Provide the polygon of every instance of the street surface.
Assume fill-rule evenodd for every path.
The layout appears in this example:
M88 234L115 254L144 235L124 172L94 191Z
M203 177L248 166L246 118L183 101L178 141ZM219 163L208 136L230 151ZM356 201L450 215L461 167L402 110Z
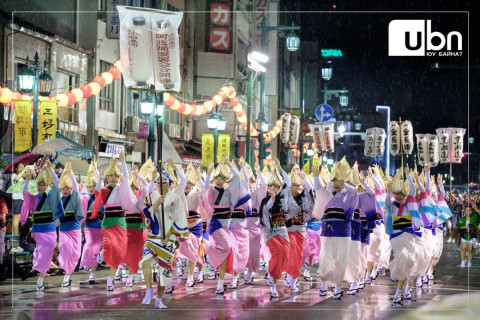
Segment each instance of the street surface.
M318 286L316 282L300 281L300 294L292 297L287 289L284 290L283 281L278 284L279 297L277 301L270 301L269 289L265 284L264 271L255 277L253 285L243 285L243 279L236 290L228 289L223 296L215 295L216 280L208 280L191 288L185 288L186 275L174 279L175 290L173 295L168 295L163 299L168 310L155 310L153 299L150 305L141 305L145 287L139 278L132 288L124 288L125 283L116 281L114 292L106 292L105 287L107 272L103 270L97 272L97 284L90 286L86 280L89 274L85 272L76 272L72 277L72 287L64 289L60 287L63 276L45 277L47 288L42 296L37 296L35 289L36 278L30 278L24 281L18 279L0 284L0 319L141 319L269 319L354 319L358 320L371 319L433 319L437 320L450 319L479 319L480 309L480 256L475 256L472 268L459 269L459 253L453 243L445 243L443 254L436 271L436 279L425 288L417 291L413 289L413 300L402 305L392 305L391 299L396 289L396 283L392 282L388 275L381 277L354 296L345 295L340 301L333 300L331 291L324 297L318 297ZM312 276L317 272L312 268Z

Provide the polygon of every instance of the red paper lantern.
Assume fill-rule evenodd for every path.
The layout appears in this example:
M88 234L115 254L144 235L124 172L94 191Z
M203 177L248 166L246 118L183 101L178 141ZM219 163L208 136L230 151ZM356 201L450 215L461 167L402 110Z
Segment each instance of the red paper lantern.
M93 82L95 82L99 84L101 89L103 89L105 87L106 83L105 77L104 79L101 75L99 75L94 78Z
M180 103L179 101L175 99L175 100L171 107L170 106L171 110L178 111L179 107L180 107Z
M189 115L191 116L195 116L197 111L197 106L192 104L193 105L189 105L191 106L191 111Z
M233 107L237 106L239 103L239 102L238 98L235 98L230 100L230 105Z
M167 93L165 93L165 96L169 95L167 96L169 97L164 97L164 102L167 107L171 107L175 103L176 99L174 96Z
M226 92L221 90L216 94L220 96L221 96L222 100L225 100L227 96Z
M104 72L101 75L105 80L106 85L112 84L111 83L113 80L113 75L108 71Z
M112 66L109 70L109 71L112 75L114 81L115 80L120 77L121 73L121 71L116 66Z
M186 107L185 103L181 102L180 101L180 105L179 107L176 111L180 114L183 114L185 112L186 108Z
M204 102L204 106L206 107L208 113L209 112L213 110L211 109L214 109L216 105L215 101L213 100L208 100Z
M70 91L66 93L67 97L68 97L68 101L67 106L71 106L75 104L76 102L76 98L75 94L74 94Z
M83 93L83 97L86 98L90 97L92 92L92 91L91 87L87 84L85 84L81 86L80 89Z

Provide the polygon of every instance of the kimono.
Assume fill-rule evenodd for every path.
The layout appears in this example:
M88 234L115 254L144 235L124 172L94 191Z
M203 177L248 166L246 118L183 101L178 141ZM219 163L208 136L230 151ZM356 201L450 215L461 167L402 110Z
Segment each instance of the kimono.
M260 263L261 251L262 247L264 244L262 240L262 230L259 223L259 209L262 201L265 197L267 193L266 183L264 177L260 174L257 178L255 189L251 191L251 199L252 209L251 216L246 216L249 239L249 255L246 267L249 269L249 272L258 272L259 267ZM262 185L258 184L262 183Z
M152 259L151 265L158 264L161 286L171 286L172 280L172 266L175 250L175 242L179 240L180 244L189 238L188 226L186 217L184 204L178 195L170 190L167 194L163 204L165 221L162 220L162 207L161 205L153 212L153 204L160 198L159 192L154 192L149 195L149 202L152 206L148 205L144 208L145 221L147 238L144 244L142 256L139 266L141 267L145 261ZM163 233L163 227L166 233L170 232L175 238L170 237L165 245L162 243Z
M124 161L121 165L123 177L119 185L113 186L109 185L95 192L95 202L90 219L96 219L100 208L103 204L104 210L104 218L102 222L103 248L103 255L106 266L116 269L124 260L127 250L127 239L125 211L130 208L136 203L137 199L133 193L129 185L128 170Z
M300 273L303 260L303 256L307 234L304 221L312 219L312 212L314 204L313 198L312 187L306 178L304 180L306 187L302 192L294 196L293 196L300 210L291 218L286 221L286 223L289 239L290 247L288 264L285 271L294 279L297 279ZM282 172L284 180L285 180L288 187L291 185L290 179L285 172Z
M337 286L340 286L345 276L349 250L352 235L351 222L354 217L354 211L357 207L358 201L358 195L355 188L345 184L345 188L333 196L325 206L322 225L321 240L322 245L320 255L320 263L318 271L321 277L332 282ZM318 176L314 178L317 192L322 192L321 189L325 189L321 183ZM348 187L350 191L346 191Z
M125 215L127 236L127 251L123 262L124 262L134 275L138 272L139 263L142 258L142 251L146 237L144 230L144 219L145 219L143 211L144 207L145 198L147 194L147 183L145 179L139 175L136 175L142 184L142 189L138 190L135 195L137 199L136 203L131 207L125 211Z
M264 235L266 244L269 249L271 257L268 266L268 272L272 278L277 279L282 278L282 273L287 268L288 264L290 246L288 232L286 226L286 221L290 219L301 210L285 183L273 201L269 194L263 199L260 207L261 217L261 222L264 228Z
M390 236L390 241L394 256L388 265L392 276L399 280L405 280L410 277L415 275L415 249L416 251L414 226L418 227L423 223L418 208L418 204L415 198L415 186L408 174L406 176L410 186L410 193L402 203L392 201L391 193L387 193L386 201L387 211L385 224L386 226L386 233Z
M370 236L367 257L367 262L373 262L374 267L380 263L382 251L387 258L381 263L383 266L387 266L390 258L391 249L389 240L385 233L385 228L383 218L383 213L385 205L386 195L386 190L383 182L381 178L377 176L372 176L372 179L375 185L375 219L367 219L367 226L370 231Z
M228 258L226 273L233 273L233 255L232 251L233 243L233 237L232 233L229 229L232 218L232 210L234 206L238 201L239 197L238 193L240 181L240 177L236 168L231 168L234 176L227 188L219 188L210 186L210 176L207 176L205 184L207 186L204 194L207 207L211 208L208 213L211 218L208 225L209 243L205 250L215 269L217 268Z
M61 196L62 203L64 208L65 216L60 218L59 237L59 242L58 247L59 253L58 257L59 267L64 270L68 276L74 272L81 254L82 233L81 232L81 222L84 218L84 214L81 201L77 182L74 175L70 171L70 178L73 183L73 188L71 194L67 197ZM54 185L58 187L60 181L51 167L50 170L54 180Z
M85 242L80 263L80 268L85 267L89 268L96 267L98 263L97 258L101 251L103 244L103 237L101 228L101 224L103 217L103 207L101 207L97 216L94 220L91 216L95 201L95 193L93 194L89 194L81 196L82 206L85 214L84 225L84 230ZM95 190L99 192L103 185L103 181L100 178L98 172L96 172L97 176L97 185Z
M182 241L176 256L180 258L185 258L191 261L198 262L204 265L203 255L200 254L200 249L203 242L203 229L202 216L201 212L204 211L202 199L202 192L195 189L193 189L187 194L184 192L187 182L185 177L181 171L176 171L177 176L180 178L180 183L174 192L179 195L182 201L185 205L187 222L188 223L189 237L187 241Z
M29 181L25 181L23 193L24 199L21 212L21 221L23 225L30 214L33 222L32 233L36 243L36 247L33 253L33 269L44 275L50 268L54 252L57 245L57 237L55 220L65 215L64 209L60 197L60 192L57 186L53 185L48 194L44 193L43 195L38 194L32 195L28 190Z

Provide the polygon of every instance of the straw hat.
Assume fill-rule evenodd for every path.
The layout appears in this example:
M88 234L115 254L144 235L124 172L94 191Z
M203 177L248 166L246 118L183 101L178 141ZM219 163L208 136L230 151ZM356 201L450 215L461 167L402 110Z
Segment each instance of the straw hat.
M350 178L348 182L355 186L357 186L361 185L361 183L359 179L359 174L358 165L356 161L355 163L351 169L351 174Z
M217 177L219 176L225 179L227 181L225 182L230 182L233 178L233 174L229 166L226 164L222 162L223 163L219 163L212 173L211 178L213 180Z
M333 168L331 177L333 177L333 179L343 180L344 181L348 181L350 177L351 171L351 169L347 161L346 162L346 157L343 157L341 161L337 162Z
M143 164L139 171L139 174L144 178L149 181L153 179L152 174L153 163L151 159L151 157L149 157L147 161Z
M272 173L267 181L267 185L269 186L274 185L279 187L280 188L282 187L284 183L282 178L281 178L277 172L272 172Z
M53 177L47 165L44 165L43 167L38 174L36 179L36 183L38 186L38 184L43 182L44 183L48 186L53 184Z
M87 174L86 183L85 181L85 186L89 187L96 186L97 182L98 182L97 179L93 163L93 160L89 167Z
M104 174L105 174L105 176L113 175L120 176L122 175L119 167L117 163L117 160L115 156L113 154L112 156L112 161L107 169Z
M59 189L64 189L62 188L67 187L73 189L73 183L70 177L70 176L69 172L67 175L67 170L63 170L62 174L61 175L59 185ZM72 172L73 174L73 171Z
M392 180L391 190L389 190L393 193L401 193L405 195L409 195L410 187L407 181L403 179L403 169L399 169Z

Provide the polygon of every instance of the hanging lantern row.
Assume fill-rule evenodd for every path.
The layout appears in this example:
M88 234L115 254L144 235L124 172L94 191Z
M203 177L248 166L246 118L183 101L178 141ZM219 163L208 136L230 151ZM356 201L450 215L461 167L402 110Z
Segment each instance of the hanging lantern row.
M212 99L207 100L200 104L191 104L179 101L175 96L167 93L164 94L164 104L172 110L187 116L201 116L210 112L223 103L228 97L230 105L231 105L240 124L246 131L247 123L247 117L243 108L243 107L236 96L236 90L231 86L223 86L220 90ZM276 125L271 130L264 134L265 142L269 142L277 136L281 132L282 124L282 117L276 121ZM252 126L250 129L251 136L258 136L258 131Z
M120 77L122 70L120 59L114 63L114 64L109 70L102 73L94 78L92 82L86 83L79 87L65 93L60 93L46 97L39 95L38 100L57 100L57 106L61 108L64 107L70 107L76 103L91 96L95 96L99 94L100 90ZM33 100L33 95L20 94L19 92L15 91L12 92L7 86L0 89L0 103L7 104L13 107L15 100Z

